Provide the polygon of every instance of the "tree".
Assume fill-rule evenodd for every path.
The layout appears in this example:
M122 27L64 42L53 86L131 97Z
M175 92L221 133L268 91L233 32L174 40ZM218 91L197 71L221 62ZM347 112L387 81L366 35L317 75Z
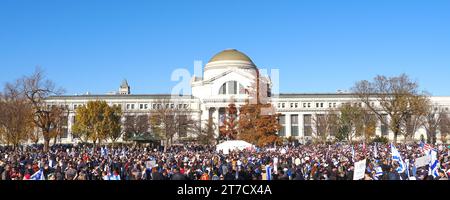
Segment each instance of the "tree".
M43 137L44 141L44 151L48 151L50 139L52 138L52 132L53 127L56 127L56 124L60 117L61 117L59 107L55 106L48 105L45 100L48 97L52 95L58 95L62 94L65 90L58 88L56 88L53 82L45 78L44 71L37 67L34 73L30 76L26 76L19 80L20 89L21 91L29 102L32 108L33 112L33 121L34 125L38 128Z
M430 105L429 106L430 102L429 99L424 96L413 96L415 97L411 97L410 104L411 109L408 110L408 113L405 114L405 118L403 118L403 122L401 134L402 133L404 137L404 143L406 143L408 139L411 140L413 139L414 135L418 129L424 125L424 121L426 118Z
M178 134L179 137L184 137L187 133L188 130L195 126L196 122L192 119L191 115L191 111L187 108L180 106L181 104L176 105L174 102L169 99L161 99L157 104L157 109L153 110L151 114L150 121L152 132L160 136L164 139L164 151L166 151L168 147L170 147L173 141L174 137Z
M142 115L129 115L125 117L124 125L123 129L124 137L125 140L129 140L130 138L146 134L148 134L149 130L149 116L146 114Z
M444 132L444 135L448 130L445 124L448 119L448 117L447 113L436 104L432 104L429 100L426 108L427 108L423 122L423 125L426 131L427 137L427 142L432 144L436 144L435 143L437 139L437 131L440 130L441 134Z
M357 82L352 89L355 94L364 105L376 115L378 119L388 127L394 134L394 143L397 143L397 136L402 133L402 128L404 131L404 123L411 114L416 112L413 110L416 109L413 105L418 102L413 101L421 101L425 100L423 93L419 93L418 89L419 89L418 83L411 81L407 75L403 74L401 76L395 77L376 76L372 82L365 80ZM387 114L391 118L389 122L383 120L383 114ZM374 103L379 102L379 106Z
M33 126L32 109L30 105L24 97L18 90L17 85L9 84L9 83L5 85L4 94L0 94L0 141L7 144L7 145L12 144L14 149L23 142L24 142L28 139L29 133L33 131Z
M449 112L447 111L441 111L439 115L441 116L441 119L439 125L439 129L441 136L441 141L444 143L446 143L448 134L450 133L450 121Z
M113 144L122 136L121 125L122 111L120 107L118 106L107 106L104 113L104 119L102 122L103 134L107 136L105 137L111 140Z
M102 142L103 140L110 139L114 143L121 135L121 131L120 121L122 113L120 107L116 106L110 106L104 101L90 101L85 105L81 106L77 108L75 118L75 122L72 127L72 131L74 135L80 138L83 142L92 141L95 145Z
M275 113L275 110L271 104L250 104L247 100L247 103L241 107L240 111L239 120L239 129L238 138L258 146L265 146L270 144L277 143L281 141L276 133L280 130L281 127L278 122L278 117L279 115ZM272 110L272 112L267 112L268 110ZM266 113L261 112L265 111Z
M194 128L193 126L193 130L192 132L197 135L197 141L201 144L205 145L214 144L216 141L215 135L214 131L216 127L216 124L214 123L212 118L208 118L207 122L205 124L204 128L202 128L202 121L199 120L198 123L197 122Z
M220 137L220 139L227 140L235 140L237 137L237 129L238 125L237 114L237 109L233 101L233 99L230 104L229 104L224 117L223 125L219 127Z
M315 136L319 138L321 142L326 142L327 137L330 136L332 132L336 131L335 129L337 121L337 114L332 110L330 110L325 113L321 114L316 114L314 118L312 119L313 121L314 127L313 131Z
M338 129L338 133L337 138L341 140L345 139L346 140L351 144L354 138L361 135L363 130L363 121L362 119L364 115L363 109L358 106L353 105L350 103L344 103L338 108L339 114L337 122Z

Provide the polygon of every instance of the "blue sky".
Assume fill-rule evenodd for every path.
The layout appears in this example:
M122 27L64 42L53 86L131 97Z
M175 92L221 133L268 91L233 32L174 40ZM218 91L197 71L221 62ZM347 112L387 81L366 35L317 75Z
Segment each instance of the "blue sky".
M450 1L386 0L340 1L302 0L291 1L245 0L214 1L208 0L176 1L172 0L154 1L47 0L0 0L0 84L8 82L33 71L35 66L40 65L56 84L66 89L67 94L84 93L105 93L117 89L122 79L127 78L133 93L170 93L171 88L178 83L170 81L171 72L177 68L186 68L193 72L193 60L202 60L205 64L215 53L228 48L234 48L244 52L261 68L280 69L280 92L334 92L338 89L349 89L357 80L370 79L378 74L391 76L406 73L419 82L422 88L435 95L450 95Z

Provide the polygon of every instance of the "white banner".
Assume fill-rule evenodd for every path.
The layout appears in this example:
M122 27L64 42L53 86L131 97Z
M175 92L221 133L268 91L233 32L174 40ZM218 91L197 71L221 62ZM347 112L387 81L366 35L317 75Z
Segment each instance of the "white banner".
M428 165L430 163L431 159L432 158L428 155L427 155L416 159L415 161L415 165L418 169L418 167L422 167Z
M364 178L366 166L366 159L354 163L354 169L353 180L359 180L363 178Z

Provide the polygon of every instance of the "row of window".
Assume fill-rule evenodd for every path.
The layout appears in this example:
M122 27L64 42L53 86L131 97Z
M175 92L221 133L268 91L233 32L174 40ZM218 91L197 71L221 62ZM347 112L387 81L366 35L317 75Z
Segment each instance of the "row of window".
M135 110L137 109L142 110L146 110L150 108L149 106L152 105L152 109L160 109L162 108L162 104L146 104L140 103L142 104L126 104L126 110ZM188 108L188 104L176 104L176 106L178 109L182 109L182 108L186 109ZM173 109L175 108L175 104L165 104L165 108L169 108L169 107ZM79 107L84 105L82 104L74 104L73 109L75 110ZM115 106L121 106L121 104L112 104ZM68 104L66 107L68 108Z
M304 114L303 117L303 124L304 136L312 136L312 115L310 114ZM291 122L291 136L299 136L299 127L298 114L292 114L291 116L290 114ZM286 124L285 120L286 116L284 115L280 115L279 118L279 123L281 126L280 130L278 131L278 135L281 136L286 136ZM388 130L387 123L380 123L381 134L384 136L388 136ZM331 128L329 132L330 135L333 136L336 134L336 129ZM383 114L382 117L383 122L387 122L387 115ZM319 118L325 117L326 116L322 114L318 114L316 117L317 117L319 122L320 120Z
M151 103L152 107L150 108L155 109L162 109L164 105L164 108L169 109L167 108L173 109L177 108L178 109L186 109L188 108L188 104L152 104ZM126 110L134 110L138 108L139 110L145 110L149 109L149 105L151 104L139 104L138 103L139 107L137 107L137 104L130 104L126 104ZM134 106L136 105L136 107Z
M283 103L278 103L277 107L280 108L287 108L285 107L289 106L289 108L299 108L299 105L302 105L303 108L311 108L312 104L313 106L314 104L310 102L305 102L301 104L297 103L298 102L293 103L289 103L281 102ZM315 103L315 108L324 108L324 107L326 104L322 102L318 103ZM335 103L328 103L328 108L336 108L337 104Z

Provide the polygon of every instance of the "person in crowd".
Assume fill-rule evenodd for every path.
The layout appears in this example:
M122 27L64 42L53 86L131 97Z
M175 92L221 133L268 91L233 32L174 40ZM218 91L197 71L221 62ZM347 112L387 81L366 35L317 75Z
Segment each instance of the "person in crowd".
M340 143L332 144L310 144L302 145L268 146L255 150L229 151L226 155L222 152L217 152L214 146L190 144L183 146L173 146L168 148L148 147L140 147L128 145L121 145L113 147L97 147L88 144L80 145L54 145L48 152L44 152L42 146L24 146L20 148L0 147L0 180L29 180L33 174L42 169L44 180L352 180L355 169L355 162L366 159L366 168L363 180L447 180L450 173L449 150L447 145L434 145L433 148L437 153L438 164L437 175L430 175L428 165L419 167L415 165L415 160L430 153L419 144L399 144L395 146L405 162L401 166L398 160L393 160L389 144L367 144L364 152L362 144L349 145ZM355 153L352 153L352 146Z

